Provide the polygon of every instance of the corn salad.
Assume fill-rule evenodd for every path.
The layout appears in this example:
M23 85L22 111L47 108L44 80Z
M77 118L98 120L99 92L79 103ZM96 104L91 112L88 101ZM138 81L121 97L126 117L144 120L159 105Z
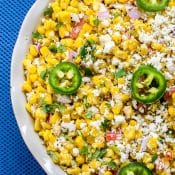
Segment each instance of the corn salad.
M171 175L175 174L175 60L175 4L174 0L170 0L169 4L164 11L158 12L146 12L137 7L135 0L85 0L53 0L44 11L42 19L32 34L32 41L27 54L23 61L25 81L21 87L26 96L26 109L30 114L33 120L34 125L34 129L42 139L48 155L50 156L54 163L61 167L67 174L74 175L92 175L96 174L105 175L110 175L118 173L119 169L123 166L131 162L142 162L156 175ZM133 74L141 64L148 64L153 66L164 74L167 82L166 92L161 99L151 104L143 104L134 99L131 94L131 81ZM48 82L50 73L55 66L62 62L71 62L79 68L82 76L82 83L76 93L69 95L63 95L55 92Z

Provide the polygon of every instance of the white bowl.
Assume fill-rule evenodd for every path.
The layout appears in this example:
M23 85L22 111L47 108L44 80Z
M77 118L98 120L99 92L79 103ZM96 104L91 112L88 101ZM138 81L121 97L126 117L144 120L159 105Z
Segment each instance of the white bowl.
M31 39L32 32L38 24L41 17L44 9L48 4L51 0L37 0L31 8L27 14L25 18L19 33L13 52L11 66L11 80L10 78L11 86L11 96L12 104L15 116L22 136L27 146L32 154L42 167L48 175L65 175L66 173L61 170L58 165L55 165L47 154L45 148L42 144L42 140L39 138L38 134L34 132L33 122L31 118L27 112L26 113L25 106L26 100L24 95L22 91L21 90L22 83L24 82L24 76L22 64L22 60L23 60L28 50Z

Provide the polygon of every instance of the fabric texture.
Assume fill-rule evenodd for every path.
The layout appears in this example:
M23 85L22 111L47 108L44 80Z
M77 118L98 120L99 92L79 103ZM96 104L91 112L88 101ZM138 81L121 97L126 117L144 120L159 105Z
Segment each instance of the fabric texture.
M25 16L27 12L34 2L34 0L13 0L9 1L5 0L0 0L0 175L45 175L44 171L41 168L29 151L23 141L16 123L16 121L12 110L10 96L10 69L11 57L13 49L20 27Z

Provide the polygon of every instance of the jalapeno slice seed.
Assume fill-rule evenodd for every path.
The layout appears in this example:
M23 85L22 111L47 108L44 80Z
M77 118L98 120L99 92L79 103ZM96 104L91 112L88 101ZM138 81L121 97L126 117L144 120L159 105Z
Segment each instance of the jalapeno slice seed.
M137 162L132 162L134 163L130 163L125 166L122 167L119 172L119 175L152 175L152 173L144 164Z
M146 11L152 12L161 11L165 9L168 4L169 0L137 0L137 5L141 8Z
M67 94L67 95L75 93L77 91L81 84L82 78L81 74L77 66L74 64L70 62L63 62L61 63L60 63L53 68L49 76L49 83L51 87L55 90L55 92L62 94Z
M166 88L166 81L164 75L159 71L155 68L149 65L143 65L139 67L133 75L131 82L131 90L133 98L134 98L138 101L145 104L149 104L154 102L158 100L164 95Z

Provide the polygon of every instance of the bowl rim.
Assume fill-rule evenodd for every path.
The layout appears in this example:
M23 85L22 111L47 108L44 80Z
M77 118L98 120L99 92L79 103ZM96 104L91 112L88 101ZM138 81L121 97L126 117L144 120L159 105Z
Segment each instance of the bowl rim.
M46 150L41 140L38 135L34 130L32 120L30 116L25 109L25 104L26 102L24 94L21 89L22 84L24 80L23 70L22 65L23 58L24 58L28 50L29 46L31 42L31 36L33 31L38 23L44 8L49 4L50 0L36 0L29 10L25 17L20 29L15 45L13 50L10 71L10 89L11 101L14 115L16 119L18 127L20 131L22 137L26 145L33 156L48 175L66 175L66 173L57 165L53 163L50 157L46 154ZM20 76L18 72L22 71ZM37 144L35 146L35 140Z

